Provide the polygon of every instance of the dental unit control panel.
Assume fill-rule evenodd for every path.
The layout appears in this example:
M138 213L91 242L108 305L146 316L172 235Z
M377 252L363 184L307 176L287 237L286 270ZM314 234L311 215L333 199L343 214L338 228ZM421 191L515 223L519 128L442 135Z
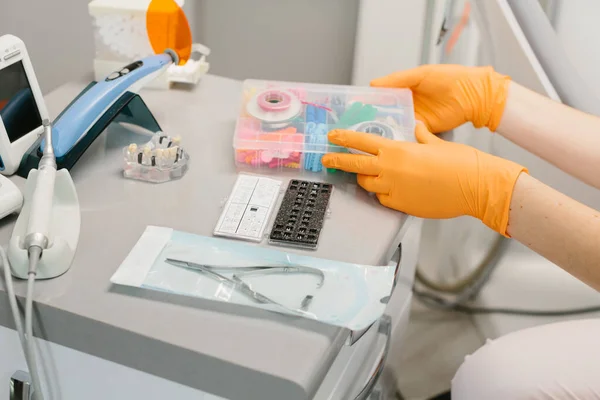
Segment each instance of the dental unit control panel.
M24 154L43 132L42 120L48 119L48 114L36 76L25 45L22 40L12 35L5 35L0 37L0 174L11 175L17 170Z
M48 114L36 76L25 45L22 40L12 35L0 36L0 173L4 175L12 175L17 169L26 150L36 141L43 131L43 119L48 119ZM20 211L23 204L23 196L21 192L13 182L0 175L0 219Z

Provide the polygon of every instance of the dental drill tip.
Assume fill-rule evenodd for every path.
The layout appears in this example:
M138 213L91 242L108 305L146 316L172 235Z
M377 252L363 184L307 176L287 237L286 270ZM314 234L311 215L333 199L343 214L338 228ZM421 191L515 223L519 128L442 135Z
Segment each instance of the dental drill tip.
M40 161L38 168L42 169L46 167L51 167L55 169L57 168L56 160L53 148L52 139L52 128L49 119L43 119L44 134L43 132L45 143L42 157Z

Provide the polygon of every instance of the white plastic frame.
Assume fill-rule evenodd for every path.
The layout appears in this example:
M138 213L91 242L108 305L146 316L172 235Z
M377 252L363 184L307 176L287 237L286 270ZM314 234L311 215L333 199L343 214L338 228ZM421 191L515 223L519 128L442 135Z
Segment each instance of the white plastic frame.
M49 119L48 113L39 84L37 79L24 42L16 36L8 34L0 37L0 71L5 68L18 62L22 62L23 66L39 112L42 120ZM12 143L10 141L3 122L0 116L0 156L4 165L4 169L0 171L1 174L8 175L13 175L17 170L23 156L43 131L42 125ZM21 52L17 55L4 61L4 56L19 50Z

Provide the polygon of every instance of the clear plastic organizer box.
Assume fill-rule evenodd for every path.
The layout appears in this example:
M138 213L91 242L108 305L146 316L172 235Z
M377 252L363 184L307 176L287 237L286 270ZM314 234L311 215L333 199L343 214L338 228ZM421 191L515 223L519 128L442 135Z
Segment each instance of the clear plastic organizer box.
M243 87L242 107L237 121L234 138L235 161L238 168L272 170L294 169L309 173L332 173L336 171L325 169L321 163L322 156L329 152L356 152L330 143L327 138L328 131L340 128L375 134L397 140L405 140L414 136L414 116L412 94L409 89L395 89L251 80L245 80Z

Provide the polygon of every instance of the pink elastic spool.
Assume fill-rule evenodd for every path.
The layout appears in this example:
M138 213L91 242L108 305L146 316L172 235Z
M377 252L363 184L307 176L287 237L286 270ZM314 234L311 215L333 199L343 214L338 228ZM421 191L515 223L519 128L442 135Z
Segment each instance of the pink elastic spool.
M291 96L287 93L281 91L273 89L274 90L268 90L260 94L257 99L257 103L262 110L269 112L277 112L287 110L291 105L292 101Z

